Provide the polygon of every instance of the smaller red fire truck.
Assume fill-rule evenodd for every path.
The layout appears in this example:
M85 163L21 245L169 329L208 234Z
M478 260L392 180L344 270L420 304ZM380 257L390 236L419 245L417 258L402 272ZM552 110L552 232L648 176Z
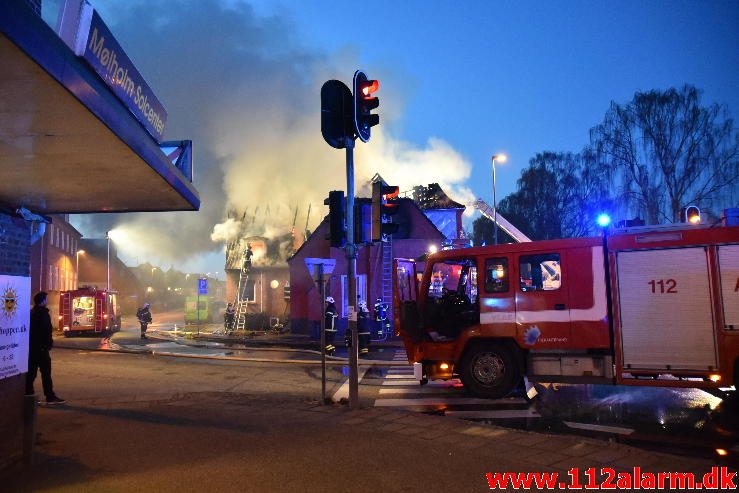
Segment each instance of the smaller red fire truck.
M715 389L739 385L739 227L679 225L666 227L640 227L617 230L604 237L553 240L441 251L429 256L420 282L413 260L395 259L394 312L396 334L402 337L418 380L460 378L468 391L482 397L504 397L527 376L531 381L689 387Z
M76 334L89 333L111 333L121 330L121 312L117 291L99 290L89 287L84 287L76 290L60 292L59 319L59 325L63 332L64 336L68 337Z

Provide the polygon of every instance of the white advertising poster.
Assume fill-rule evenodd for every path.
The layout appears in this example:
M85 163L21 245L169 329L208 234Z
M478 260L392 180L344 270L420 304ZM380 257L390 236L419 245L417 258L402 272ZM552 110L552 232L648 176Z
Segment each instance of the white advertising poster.
M27 372L28 360L29 327L30 319L30 277L0 275L0 379L7 378L18 374Z

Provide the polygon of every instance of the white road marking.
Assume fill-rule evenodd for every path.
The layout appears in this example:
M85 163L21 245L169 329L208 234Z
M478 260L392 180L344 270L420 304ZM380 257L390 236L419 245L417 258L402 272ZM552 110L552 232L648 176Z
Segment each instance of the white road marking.
M414 387L402 387L380 388L378 392L379 394L388 395L402 395L407 394L430 393L442 393L450 395L456 390L462 393L463 389L461 387L456 389L452 386L447 386L447 389L442 389L439 387L431 387L418 385Z
M484 405L503 404L524 404L527 402L523 399L491 399L469 398L453 398L432 397L428 398L406 399L399 398L397 399L381 399L375 401L375 407L394 407L417 406L456 405L468 405L479 404Z
M347 378L341 386L335 393L332 398L334 402L339 402L342 398L349 399L349 379ZM358 381L360 384L364 376L370 367L368 366L360 366L358 369Z
M530 409L502 409L500 410L461 411L455 411L451 410L445 411L445 415L465 419L504 419L527 418L540 418L541 416L536 410Z
M417 379L409 378L405 380L384 380L382 383L383 386L420 386L420 383ZM426 386L433 387L448 387L455 386L457 382L453 381L436 381L428 382Z
M565 425L571 428L592 431L597 431L624 435L628 435L632 434L635 430L631 428L612 426L601 425L575 422L563 421Z

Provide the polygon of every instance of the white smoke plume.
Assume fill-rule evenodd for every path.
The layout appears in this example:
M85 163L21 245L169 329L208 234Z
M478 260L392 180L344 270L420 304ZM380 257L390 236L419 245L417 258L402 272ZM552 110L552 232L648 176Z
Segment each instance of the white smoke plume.
M320 84L340 73L350 78L357 59L348 48L329 54L298 44L289 17L259 18L247 2L163 0L140 0L116 5L107 12L105 2L96 2L117 38L168 110L167 139L188 138L194 140L195 184L203 203L199 212L184 212L86 216L77 221L86 236L100 235L114 227L129 239L118 246L129 257L177 264L207 252L222 251L224 244L238 236L257 234L269 237L295 230L302 233L305 228L309 203L312 209L308 228L313 230L327 212L322 202L330 190L346 190L344 152L330 148L320 136ZM381 95L382 125L374 127L371 144L358 144L355 153L356 195L369 196L368 180L376 173L403 190L437 181L452 198L465 204L475 197L465 183L470 174L470 162L440 138L431 137L422 148L392 136L393 119L402 116L402 90L384 84ZM385 68L372 73L382 80L402 80L402 76Z

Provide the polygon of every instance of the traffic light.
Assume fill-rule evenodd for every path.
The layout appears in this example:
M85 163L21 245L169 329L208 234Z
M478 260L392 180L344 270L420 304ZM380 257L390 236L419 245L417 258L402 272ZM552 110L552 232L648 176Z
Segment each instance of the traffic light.
M399 190L397 186L391 186L385 185L380 181L372 183L372 241L382 241L384 237L397 233L400 225L391 223L392 218L391 216L397 213L399 204L394 199L398 198Z
M379 89L379 81L375 80L369 80L366 74L363 71L359 70L354 73L353 84L354 112L354 126L358 137L364 142L369 142L371 135L371 127L379 124L379 115L370 112L379 106L379 98L371 95Z
M683 213L683 218L685 222L692 224L697 224L701 222L700 214L700 210L696 205L691 205L684 208Z
M353 104L351 91L343 82L335 80L329 80L321 87L321 130L324 140L333 147L339 149L346 148L347 138L353 139L354 132L353 111Z
M325 199L324 204L329 206L329 234L330 246L340 248L344 247L346 243L345 212L345 200L343 191L330 191L328 199Z
M372 217L372 207L371 200L367 198L356 198L354 206L354 244L360 244L371 243Z

